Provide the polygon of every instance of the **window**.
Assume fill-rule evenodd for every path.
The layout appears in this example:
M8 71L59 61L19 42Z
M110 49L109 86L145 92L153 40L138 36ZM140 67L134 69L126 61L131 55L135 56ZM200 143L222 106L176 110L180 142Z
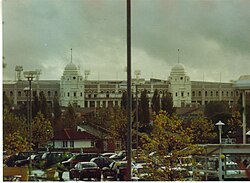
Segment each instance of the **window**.
M91 98L91 94L88 94L88 98Z
M10 96L13 96L13 91L10 91Z
M59 95L58 94L56 90L55 92L55 96Z
M68 145L67 141L63 141L63 147L68 147Z
M76 97L76 92L74 92L74 97Z
M205 91L205 96L207 96L207 91Z
M48 97L52 96L51 95L51 92L49 90L48 92Z
M77 78L74 76L73 79L74 80Z
M70 147L74 147L74 141L70 141Z
M97 94L94 94L94 98L97 98Z
M219 94L217 90L216 92L216 96L220 95Z
M201 91L199 91L199 96L201 96Z
M184 92L181 92L181 96L184 97Z
M195 96L195 91L193 91L192 94L192 96Z
M176 96L177 98L178 94L176 91Z
M18 91L18 96L21 97L21 91Z
M180 77L180 80L183 80L183 77Z
M94 147L95 145L95 141L93 140L91 140L91 147Z
M68 91L68 96L69 98L70 94Z
M210 95L213 96L213 91L211 91Z

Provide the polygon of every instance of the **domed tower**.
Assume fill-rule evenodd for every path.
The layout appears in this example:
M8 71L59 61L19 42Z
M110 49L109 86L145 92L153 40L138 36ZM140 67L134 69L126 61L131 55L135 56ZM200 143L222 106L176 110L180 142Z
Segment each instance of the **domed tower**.
M183 65L179 63L177 63L172 69L169 78L170 85L169 87L172 94L173 99L173 103L174 107L183 107L187 105L187 104L191 104L191 83L190 78L186 73Z
M84 82L83 77L80 72L80 68L73 64L71 59L71 63L70 63L66 65L64 70L63 75L61 78L60 85L60 102L61 106L63 106L67 107L70 102L74 107L84 107Z

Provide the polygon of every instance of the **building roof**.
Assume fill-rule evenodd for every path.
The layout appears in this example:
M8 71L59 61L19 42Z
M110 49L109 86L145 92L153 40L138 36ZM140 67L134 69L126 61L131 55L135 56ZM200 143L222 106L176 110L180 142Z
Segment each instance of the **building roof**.
M238 89L246 90L250 90L250 75L242 75L244 76L240 76L240 78L236 81L234 83L234 87Z
M79 131L68 129L65 129L61 130L55 133L53 140L85 140L96 139L97 137L85 131Z
M64 69L63 75L80 75L80 71L79 67L77 67L74 63L70 62L72 63L67 64Z

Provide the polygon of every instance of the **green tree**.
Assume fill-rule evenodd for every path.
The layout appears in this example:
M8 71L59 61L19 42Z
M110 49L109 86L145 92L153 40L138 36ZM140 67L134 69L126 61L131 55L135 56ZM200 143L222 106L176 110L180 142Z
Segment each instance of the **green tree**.
M128 102L127 91L124 91L122 94L121 107L124 109L128 108L127 107Z
M159 113L160 109L160 96L157 89L155 89L154 94L152 98L151 104L152 103L151 105L152 111L156 113L157 115Z
M48 107L46 97L44 93L45 92L40 92L39 95L39 106L40 110L38 111L42 111L40 112L42 113L47 120L49 117L49 105Z
M34 118L40 110L39 98L35 92L34 98L33 101L34 99L32 106L32 118Z
M226 123L226 121L230 119L232 116L230 112L229 107L227 103L222 101L210 101L205 107L204 113L206 117L207 117L212 120L214 124L221 120L222 122Z
M163 95L161 101L161 108L162 110L167 112L168 114L173 115L171 114L175 113L175 108L173 106L173 99L171 93L167 92L168 93L163 92Z
M35 149L36 149L40 147L46 147L47 143L53 138L53 130L50 121L49 121L43 117L45 116L40 112L38 112L37 116L33 119L32 124L32 141L34 145Z
M3 93L3 108L5 108L10 109L11 107L11 103L8 97L4 91Z
M141 92L141 95L139 105L139 113L138 118L139 116L139 121L140 131L143 132L149 133L150 131L150 126L149 121L150 123L149 114L149 100L147 95L147 91L145 90Z
M65 117L64 122L65 123L61 125L65 128L69 128L75 130L76 130L77 124L77 118L74 107L73 107L71 103L69 103L68 107L66 109L64 117Z

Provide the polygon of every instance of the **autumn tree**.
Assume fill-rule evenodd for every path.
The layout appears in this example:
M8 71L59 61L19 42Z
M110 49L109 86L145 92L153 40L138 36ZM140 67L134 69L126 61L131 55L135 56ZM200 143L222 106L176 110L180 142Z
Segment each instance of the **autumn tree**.
M154 94L152 98L151 105L152 111L156 113L157 115L159 113L160 109L160 96L157 89L155 89Z
M51 124L51 122L44 118L44 115L40 112L38 112L37 116L33 119L32 124L32 141L36 150L37 148L42 147L46 147L47 143L53 138L53 130Z
M211 142L216 136L215 130L215 126L212 121L206 118L199 116L199 117L191 119L190 125L189 127L192 131L193 143L196 144L202 144L211 143Z
M18 116L14 114L8 109L4 109L3 114L3 136L4 140L10 134L12 134L18 131L20 132L20 133L23 137L27 137L28 133L27 134L28 125L26 119L22 116Z
M182 120L178 118L178 117L174 115L170 116L164 111L160 111L158 115L154 116L153 123L153 129L150 135L143 135L141 138L142 143L141 147L142 157L150 166L150 170L151 174L149 175L148 180L154 180L154 181L158 180L163 181L178 180L182 180L182 176L175 176L175 172L172 168L177 166L178 158L190 155L194 151L196 147L192 145L192 136L191 129L187 128L185 130L182 126ZM155 152L155 155L151 155L150 151L151 152Z
M7 134L5 137L4 141L3 148L7 153L9 155L13 155L19 152L31 151L32 150L31 145L28 140L27 137L23 136L23 134L19 131L15 131L15 132Z
M107 120L107 124L109 124L109 128L108 128L111 132L114 139L119 140L121 140L122 144L122 146L124 149L126 144L127 138L127 115L126 110L123 109L119 107L114 107L109 109L110 121L108 122Z

